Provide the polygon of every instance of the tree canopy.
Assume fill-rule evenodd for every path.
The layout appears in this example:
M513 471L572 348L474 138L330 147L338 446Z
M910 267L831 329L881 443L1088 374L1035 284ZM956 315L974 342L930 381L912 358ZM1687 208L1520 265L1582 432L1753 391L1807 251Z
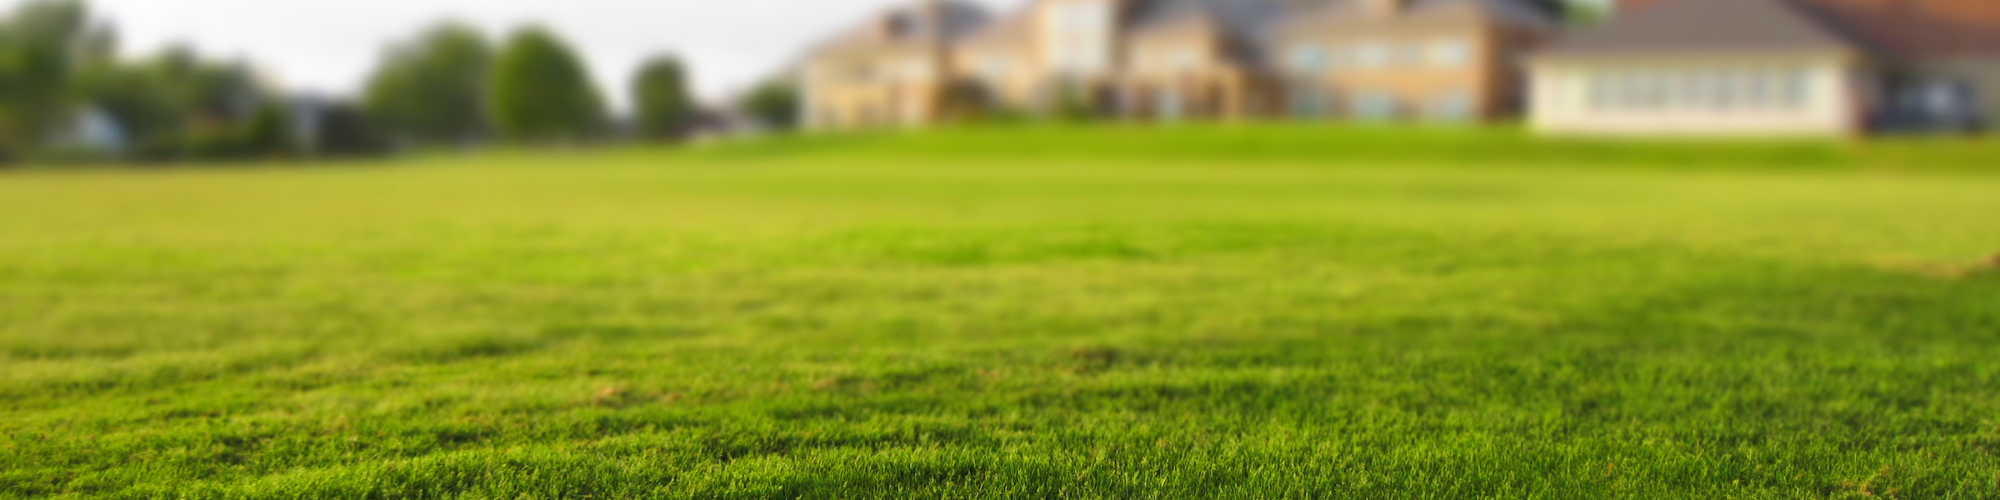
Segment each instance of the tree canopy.
M448 22L432 28L411 42L393 47L387 51L380 66L366 85L364 101L369 114L403 141L433 145L462 145L483 139L491 133L488 97L494 54L489 41L476 28Z
M539 142L552 141L575 141L593 138L603 132L606 116L603 101L579 56L552 31L541 27L528 27L520 30L511 36L494 65L490 101L496 124L507 137L515 140Z
M0 158L15 155L48 139L68 122L78 103L77 76L87 67L109 60L115 48L115 38L109 29L92 23L89 10L83 2L71 0L35 0L21 5L4 19L0 19Z
M789 79L779 78L766 81L744 96L739 104L739 108L756 119L764 126L780 130L796 128L802 104L797 84Z
M685 132L688 125L696 113L696 106L688 88L685 67L676 57L661 56L652 59L643 65L633 83L632 93L639 135L646 138L674 138Z

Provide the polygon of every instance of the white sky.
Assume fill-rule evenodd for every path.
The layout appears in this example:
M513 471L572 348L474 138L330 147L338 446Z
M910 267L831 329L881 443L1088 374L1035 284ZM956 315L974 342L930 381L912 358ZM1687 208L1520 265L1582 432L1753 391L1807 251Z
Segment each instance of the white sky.
M559 30L588 60L607 96L620 104L626 100L624 89L637 65L653 53L678 53L691 67L698 92L707 100L726 96L791 61L811 43L851 26L882 8L908 0L92 0L95 13L117 27L125 54L147 54L179 41L216 57L248 59L286 89L352 96L373 67L385 47L443 19L455 19L481 26L497 39L519 23L540 22ZM1023 0L980 0L999 9L1020 4ZM9 10L26 0L0 0L0 7Z

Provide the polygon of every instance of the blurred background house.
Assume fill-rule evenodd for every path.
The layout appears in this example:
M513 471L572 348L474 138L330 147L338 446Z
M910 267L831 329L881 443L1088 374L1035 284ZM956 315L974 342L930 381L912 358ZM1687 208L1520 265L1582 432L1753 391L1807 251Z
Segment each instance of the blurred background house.
M2000 117L2000 0L1639 0L1626 2L1610 22L1575 33L1558 46L1534 58L1533 127L1551 133L1672 134L1855 135L1878 132L1978 130Z
M984 113L1057 115L1159 121L1272 117L1461 121L1503 118L1518 114L1525 74L1520 57L1558 34L1563 2L1528 0L1043 0L999 17L974 4L945 0L926 0L884 13L809 53L803 78L804 120L809 129L840 129L926 125Z

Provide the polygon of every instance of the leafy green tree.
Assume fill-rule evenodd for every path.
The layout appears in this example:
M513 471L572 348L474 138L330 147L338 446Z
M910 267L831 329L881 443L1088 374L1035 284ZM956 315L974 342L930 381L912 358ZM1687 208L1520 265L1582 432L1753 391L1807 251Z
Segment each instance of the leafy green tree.
M640 136L648 138L675 138L685 132L697 109L689 91L684 66L678 59L668 56L651 59L642 67L635 80L632 88Z
M322 103L318 113L318 119L314 126L312 155L325 158L343 158L376 156L389 152L389 145L378 125L373 122L361 106L345 102Z
M390 48L366 87L364 105L370 115L400 139L415 143L461 145L479 141L488 136L492 129L488 106L488 81L492 74L493 50L485 36L474 28L459 24L443 24L431 29L413 42Z
M138 154L149 156L159 156L158 151L176 141L189 120L184 107L175 101L175 93L168 81L150 67L142 65L116 65L97 69L85 75L82 91L85 99L112 118L120 127Z
M240 156L240 149L231 144L254 117L259 106L273 99L244 65L206 60L190 48L171 48L150 59L96 68L84 75L81 91L86 100L112 117L124 130L134 150L130 153L140 159L173 160L194 157Z
M91 23L89 9L83 2L72 0L35 0L21 5L0 23L0 157L10 156L38 146L67 124L78 106L77 76L84 68L108 61L115 47L115 38L108 29Z
M606 114L601 96L592 82L582 61L556 34L546 28L530 27L518 31L509 39L495 64L492 81L491 108L499 128L508 138L525 141L574 141L592 138L603 132Z
M742 98L739 108L765 126L775 130L790 130L797 126L801 109L801 100L797 84L787 79L772 79L756 87Z
M268 102L259 105L240 131L240 137L243 154L255 157L269 158L290 156L296 153L292 124L292 115L289 109L280 103Z

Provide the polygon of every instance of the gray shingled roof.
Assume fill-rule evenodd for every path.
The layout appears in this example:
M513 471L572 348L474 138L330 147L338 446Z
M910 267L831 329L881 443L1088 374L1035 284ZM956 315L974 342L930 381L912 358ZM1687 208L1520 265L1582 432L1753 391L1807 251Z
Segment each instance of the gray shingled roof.
M1127 22L1132 29L1139 30L1194 19L1206 19L1214 22L1225 32L1241 36L1257 35L1267 31L1288 13L1286 0L1149 0L1140 2L1130 13Z
M1552 14L1519 0L1406 0L1402 16L1409 18L1419 18L1469 9L1483 16L1518 27L1549 30L1560 29L1563 23ZM1287 21L1295 29L1317 29L1326 25L1355 24L1378 22L1374 14L1364 12L1362 2L1358 0L1325 0L1292 15Z
M1293 6L1298 0L1142 0L1128 15L1126 23L1135 33L1187 23L1212 23L1230 42L1230 50L1236 59L1246 64L1257 66L1265 64L1275 39L1276 28L1282 24L1288 15L1294 14Z
M886 12L851 30L819 46L815 52L838 51L910 43L954 43L976 35L992 23L991 14L982 6L961 0L925 0ZM879 24L897 16L908 24L905 32L895 36L884 33Z
M1865 46L1808 10L1788 0L1668 0L1628 14L1601 25L1573 33L1555 47L1542 53L1546 56L1563 56L1644 52L1725 51L1734 52L1824 50L1867 51Z

